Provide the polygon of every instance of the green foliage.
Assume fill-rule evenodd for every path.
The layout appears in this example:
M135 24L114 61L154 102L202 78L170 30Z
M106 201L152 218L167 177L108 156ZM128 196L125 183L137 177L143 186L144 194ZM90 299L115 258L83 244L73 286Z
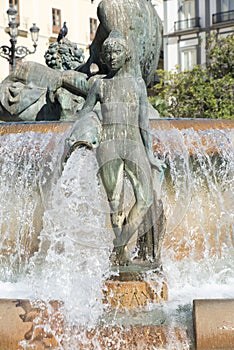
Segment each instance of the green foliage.
M159 113L161 117L167 117L171 116L169 114L170 106L168 102L164 99L163 99L158 96L151 96L149 97L148 98L150 103Z
M209 35L207 43L207 53L209 58L207 66L207 69L210 75L215 78L221 78L230 73L233 79L234 77L234 35L230 35L224 38L222 37L216 39L215 35Z
M209 39L209 51L210 58L206 69L202 69L198 66L194 67L191 71L180 72L178 66L175 72L157 71L160 81L154 88L157 96L149 99L152 104L159 112L162 117L189 118L211 118L234 119L234 60L233 56L234 50L234 35L225 38L219 39L216 44L212 38ZM160 105L161 111L159 110Z

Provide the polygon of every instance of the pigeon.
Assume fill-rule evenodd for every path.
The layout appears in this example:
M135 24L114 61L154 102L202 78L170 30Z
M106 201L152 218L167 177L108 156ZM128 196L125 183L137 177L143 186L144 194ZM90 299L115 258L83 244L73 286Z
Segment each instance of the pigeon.
M63 27L60 29L57 40L58 43L67 35L68 31L68 29L66 25L66 22L64 22Z

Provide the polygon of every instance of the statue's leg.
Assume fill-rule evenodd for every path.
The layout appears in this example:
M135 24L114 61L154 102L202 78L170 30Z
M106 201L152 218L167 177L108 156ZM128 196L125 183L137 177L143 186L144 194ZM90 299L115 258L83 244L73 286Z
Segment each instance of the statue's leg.
M122 229L123 214L122 210L123 192L123 168L124 164L121 158L116 158L118 159L113 159L108 161L101 166L99 170L99 173L102 179L102 182L104 186L108 199L111 211L110 213L112 226L116 237L120 236Z
M114 242L120 238L122 234L122 228L125 216L123 205L123 190L124 168L124 161L120 158L110 160L105 163L100 167L99 172L101 176L104 187L106 191L111 211L110 218L111 216L111 222L116 238ZM111 258L112 263L117 264L128 264L130 261L130 257L126 245L114 245L114 249Z
M127 160L125 162L125 170L131 182L134 192L136 200L135 204L130 211L128 216L124 223L121 235L120 237L117 237L114 243L116 245L125 246L129 241L138 228L142 222L147 212L151 206L153 202L153 190L151 169L149 163L144 160L140 165L138 160L137 163Z

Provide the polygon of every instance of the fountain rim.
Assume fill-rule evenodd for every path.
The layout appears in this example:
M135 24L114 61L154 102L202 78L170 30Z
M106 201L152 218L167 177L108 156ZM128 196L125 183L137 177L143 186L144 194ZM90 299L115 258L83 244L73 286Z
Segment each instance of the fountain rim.
M197 131L197 130L220 129L234 129L234 120L226 119L219 119L197 118L151 118L150 121L151 128L156 129L162 130L175 129L179 129L179 130L192 128ZM44 132L52 131L60 133L66 131L69 127L73 125L75 121L63 120L59 120L57 121L30 121L4 122L0 123L0 136L11 133L21 133L30 131L39 132Z

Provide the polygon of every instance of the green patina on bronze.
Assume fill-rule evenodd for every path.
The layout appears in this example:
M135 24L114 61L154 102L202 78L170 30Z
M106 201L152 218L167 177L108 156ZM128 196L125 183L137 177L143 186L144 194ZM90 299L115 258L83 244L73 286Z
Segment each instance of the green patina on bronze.
M83 104L84 98L90 88L85 75L85 74L71 70L61 72L40 64L33 62L26 62L22 64L0 84L0 119L4 121L33 121L66 119L75 113L79 106Z
M162 24L160 19L151 2L147 0L104 0L99 3L98 10L98 16L100 23L95 37L90 47L90 57L84 67L81 66L82 71L88 74L90 73L90 66L92 63L96 63L100 69L99 74L107 74L108 70L106 66L101 59L100 54L103 43L113 29L117 29L121 32L126 41L132 56L132 65L134 68L136 74L142 76L147 86L150 83L157 67L162 43Z
M65 38L59 43L51 44L45 54L46 63L49 67L33 62L26 62L21 65L0 84L0 121L18 121L69 120L82 106L86 95L95 78L89 78L93 75L90 70L92 63L96 63L98 67L96 73L100 75L107 74L108 68L103 62L101 55L102 44L112 30L117 29L121 32L127 42L132 58L131 62L136 75L143 78L147 85L151 80L157 67L162 40L162 27L161 22L151 2L146 0L102 0L98 7L98 15L100 22L96 35L90 47L90 56L87 62L83 64L83 54L76 44ZM149 107L151 114L158 116L156 111Z
M77 138L79 129L83 120L91 119L95 106L99 101L101 108L101 128L99 132L98 145L96 153L99 166L99 173L107 195L111 211L110 215L112 227L115 234L114 245L114 250L111 258L113 263L121 265L129 264L131 259L127 250L127 245L137 230L139 235L138 243L139 247L138 258L150 261L155 267L160 265L160 256L158 250L165 229L164 221L161 217L163 210L159 196L154 199L154 194L152 175L152 168L154 168L159 182L163 172L164 164L153 155L152 141L148 116L148 102L145 82L135 69L134 56L121 32L115 29L109 35L102 45L102 60L108 68L108 74L96 80L90 89L83 107L77 116L78 120L73 129L69 141L71 145L82 140ZM135 201L128 212L124 207L124 180L125 176L129 179L134 193ZM156 219L154 214L160 206L160 212ZM89 138L88 130L92 127L87 122L87 138ZM155 229L160 219L160 230Z

